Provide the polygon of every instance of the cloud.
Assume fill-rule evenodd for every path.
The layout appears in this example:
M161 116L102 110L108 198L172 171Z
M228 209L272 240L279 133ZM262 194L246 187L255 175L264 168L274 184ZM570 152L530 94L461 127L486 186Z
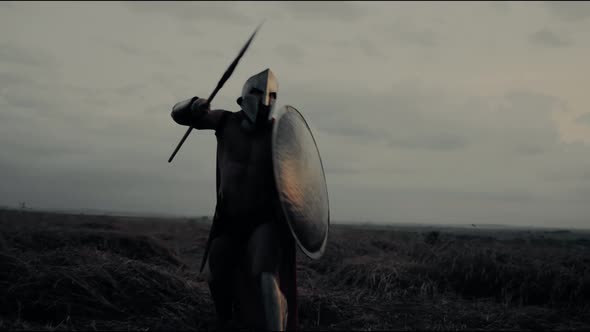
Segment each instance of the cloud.
M366 56L373 57L381 57L383 56L383 52L377 47L375 43L365 38L361 38L360 40L359 38L359 46Z
M194 200L200 200L199 204L210 209L213 202L204 195L195 192L187 185L187 177L177 175L167 178L159 176L160 171L147 169L143 167L130 168L120 167L86 167L42 168L34 163L26 165L7 163L0 160L0 171L4 174L10 174L0 189L0 198L3 202L15 204L20 201L25 201L29 206L45 208L49 207L66 208L92 208L108 210L136 211L146 213L168 211L176 211L188 212L181 206L188 203L194 205ZM151 197L159 197L161 202L167 202L167 192L175 191L187 199L177 199L173 202L163 204L153 201ZM191 182L197 185L202 185L202 183ZM193 209L192 213L199 213Z
M144 110L145 114L148 115L160 115L158 116L163 117L167 114L169 116L170 116L172 109L172 105L171 105L167 103L157 103L159 104L152 105Z
M291 63L296 64L302 64L305 57L305 52L299 47L295 45L282 43L275 46L275 51L280 57L285 59Z
M115 42L111 43L114 48L128 55L135 56L143 56L147 55L145 49L141 49L141 48L133 46L130 43L126 42L127 43L119 42Z
M395 137L389 140L389 146L407 149L445 150L452 150L464 148L469 144L469 140L465 137L456 134L448 133L444 133L432 135L427 133L422 133L421 135L417 135L413 137L405 137L397 138Z
M147 49L145 45L136 44L133 40L129 40L124 42L118 41L105 42L103 46L109 46L122 53L127 56L132 57L136 59L144 59L150 62L156 62L160 64L169 64L173 62L173 61L170 55L158 50L151 49Z
M355 4L347 2L317 1L309 2L288 1L281 5L288 10L293 18L300 20L327 19L348 22L358 20L368 14L367 8L359 6Z
M144 91L144 86L140 84L129 84L121 87L115 88L114 87L113 91L121 96L139 95L140 93Z
M337 50L336 52L347 53L355 52L356 50L360 50L364 56L365 56L377 59L386 59L386 55L383 50L383 49L379 47L377 42L373 40L366 37L358 37L353 41L349 39L347 40L337 39L326 42L326 44L333 48Z
M572 42L565 38L560 36L554 32L550 30L546 29L542 29L532 33L529 37L529 41L534 44L546 47L564 47L572 45Z
M37 50L34 51L12 42L5 42L0 44L0 63L17 64L28 66L36 66L34 67L49 65L54 63L54 58L45 52Z
M150 13L171 15L172 17L183 20L218 22L222 21L229 24L235 24L239 25L253 23L252 19L237 8L236 3L230 2L178 2L160 1L138 2L133 1L131 2L124 2L128 7L140 13Z
M304 87L290 87L298 90L300 97L289 97L299 102L302 110L322 110L313 114L314 125L322 132L366 144L380 144L384 146L412 150L464 150L473 146L500 150L507 154L535 153L552 148L554 143L559 139L559 132L550 114L560 111L564 106L562 101L554 97L527 91L512 91L503 95L486 98L467 98L459 99L447 92L432 90L407 82L398 82L379 94L373 93L362 94L358 91L352 92L332 90L329 86L319 90L309 90Z
M429 47L436 46L437 44L436 34L432 31L428 30L398 30L392 33L393 39L401 43L422 46Z
M576 118L576 122L580 124L590 125L590 113L585 113Z
M511 8L510 3L505 1L491 1L493 2L489 2L489 6L500 13L504 14L509 12Z
M491 209L487 216L511 215L517 220L535 222L515 202L520 202L531 209L537 204L545 204L566 214L564 207L560 206L567 195L575 195L567 182L557 187L549 178L550 174L565 174L581 182L590 183L584 174L574 169L563 168L564 164L590 165L590 148L584 146L575 151L560 142L559 130L552 116L568 106L556 97L524 90L514 90L503 94L484 97L461 97L452 93L428 89L405 82L399 82L390 89L377 94L333 90L327 87L315 91L297 87L298 95L289 98L298 101L298 105L312 126L318 129L317 136L331 190L339 203L358 197L371 200L399 199L393 206L414 217L433 218L435 211L428 215L412 208L422 200L429 206L440 206L442 216L456 215L459 220L473 219ZM342 204L336 208L358 217L386 213L384 206L373 206L373 212L365 203L356 213ZM464 208L466 199L480 208ZM555 217L557 211L547 214Z
M57 104L53 101L37 96L36 98L26 94L16 95L11 94L3 96L5 101L7 105L19 108L22 108L34 110L41 110L49 108L54 108Z
M58 113L61 103L58 97L53 93L56 89L46 82L44 77L35 78L36 73L29 73L25 71L19 72L4 72L0 73L0 95L4 108L3 112L7 113L13 110L20 113L24 111L28 114L44 117L51 113Z
M549 170L543 173L543 176L545 180L553 182L558 182L571 184L580 183L590 184L590 169L586 167L588 165L577 165L573 166L569 165L559 169L555 169ZM580 152L584 152L583 148Z
M403 20L395 21L383 27L383 31L385 32L384 38L398 44L425 47L433 47L438 45L438 41L437 34L432 30L428 28L420 26L418 27L409 21Z
M187 128L175 124L169 115L173 104L195 94L206 98L253 28L238 25L275 11L272 23L243 60L214 103L218 107L236 110L235 98L246 78L267 66L277 69L281 86L280 98L298 108L311 126L325 166L334 218L431 222L493 220L505 223L579 225L590 213L586 195L590 187L590 146L564 143L556 118L565 118L587 106L575 97L585 77L563 63L579 68L578 60L559 52L539 58L532 47L522 47L523 19L543 28L546 18L513 5L508 15L484 6L436 6L410 5L391 18L387 4L341 3L206 3L127 3L93 7L66 5L41 11L36 6L20 7L18 15L0 10L2 31L17 31L27 16L31 24L8 37L0 50L0 141L7 142L0 151L0 172L7 179L0 189L0 203L26 201L34 206L98 208L211 215L214 205L216 139L211 131L194 131L171 165L166 161ZM569 41L559 34L557 41L540 37L540 44L562 45ZM558 72L572 79L536 80L532 72L546 78ZM505 23L501 29L488 29L500 20ZM285 39L300 33L302 42ZM588 116L579 116L578 123L589 123ZM98 17L110 17L107 25ZM191 27L190 39L183 27Z
M34 84L34 80L28 77L26 77L22 74L19 74L11 72L0 72L0 94L4 90L9 86L29 86Z
M201 50L195 51L194 54L199 57L216 58L222 57L226 55L222 52L218 50L202 49Z
M400 175L414 174L415 172L413 169L409 168L386 165L368 167L360 168L353 165L345 166L347 165L333 165L335 166L325 167L325 172L330 174L330 176L360 176L369 174L374 175Z
M590 3L585 1L548 1L544 3L548 11L560 19L564 21L573 22L577 22L585 20L590 17Z

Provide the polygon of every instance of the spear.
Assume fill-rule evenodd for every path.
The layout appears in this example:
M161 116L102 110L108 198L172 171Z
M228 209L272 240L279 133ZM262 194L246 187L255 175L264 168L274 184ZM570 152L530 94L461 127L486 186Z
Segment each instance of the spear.
M248 48L254 37L264 22L258 26L250 37L247 42L243 47L238 55L234 60L229 67L225 72L215 88L207 100L206 105L208 107L217 93L231 76L239 61L242 57ZM171 162L186 139L191 132L194 127L190 126L186 132L172 154L168 161L169 163Z

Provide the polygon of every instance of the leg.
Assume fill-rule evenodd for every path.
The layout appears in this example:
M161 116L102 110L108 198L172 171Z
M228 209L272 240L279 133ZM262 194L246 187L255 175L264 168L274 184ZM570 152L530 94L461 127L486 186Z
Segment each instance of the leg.
M249 240L247 248L247 258L250 279L254 282L253 287L256 292L257 304L259 306L258 315L259 328L275 331L285 330L287 306L285 298L280 290L277 278L281 261L282 255L278 229L273 223L266 223L257 227Z
M297 283L296 256L296 243L289 230L286 228L283 234L281 243L283 254L281 258L281 267L279 271L280 281L280 289L282 290L288 304L287 320L286 331L299 331L298 316Z
M232 290L232 281L231 277L233 273L233 265L235 250L230 238L227 236L221 236L216 238L212 242L208 260L209 268L211 272L211 278L209 281L209 287L215 306L219 323L224 324L228 322L232 319L232 305L233 301Z

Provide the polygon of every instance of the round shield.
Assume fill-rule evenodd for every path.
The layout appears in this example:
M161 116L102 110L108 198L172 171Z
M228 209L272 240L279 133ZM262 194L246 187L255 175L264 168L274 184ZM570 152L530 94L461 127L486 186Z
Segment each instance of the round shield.
M302 251L309 257L313 259L318 259L323 255L327 241L329 226L329 204L327 186L321 158L314 138L309 127L301 114L293 106L283 106L274 117L274 124L272 136L272 150L275 181L279 195L280 207L294 237Z

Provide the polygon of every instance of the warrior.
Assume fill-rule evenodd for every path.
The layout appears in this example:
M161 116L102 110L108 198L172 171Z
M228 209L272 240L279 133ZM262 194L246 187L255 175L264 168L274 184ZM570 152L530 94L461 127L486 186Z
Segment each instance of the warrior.
M286 223L280 221L278 209L277 195L271 152L271 138L273 122L270 116L276 103L278 88L277 78L269 68L247 79L237 102L242 108L237 112L210 108L208 100L196 97L177 103L170 114L176 123L200 130L214 130L217 140L216 171L217 205L210 236L210 248L206 258L210 272L208 283L215 306L219 323L224 328L239 322L248 322L252 328L270 330L297 329L297 312L295 268L296 243Z

